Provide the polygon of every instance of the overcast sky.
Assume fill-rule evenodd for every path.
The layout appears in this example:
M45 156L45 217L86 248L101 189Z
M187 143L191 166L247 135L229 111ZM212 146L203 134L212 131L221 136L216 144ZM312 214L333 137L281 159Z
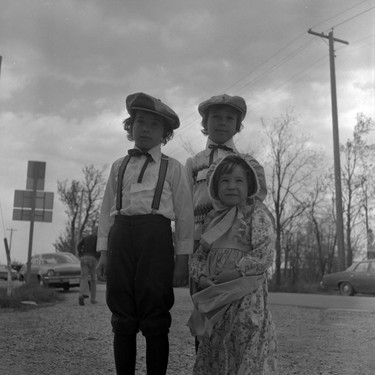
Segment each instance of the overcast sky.
M45 191L55 193L53 223L35 223L33 253L54 251L52 244L63 230L67 219L56 192L57 181L80 179L83 166L93 164L98 167L108 166L131 146L120 123L126 116L125 97L134 92L146 92L167 102L180 115L181 125L173 139L162 151L184 163L188 154L182 144L187 141L196 152L204 147L206 139L200 132L200 118L197 111L198 104L209 97L223 93L243 96L249 108L244 123L245 127L236 141L240 151L256 150L262 137L261 119L273 119L292 107L299 117L301 130L310 134L311 145L327 153L327 161L332 159L332 128L328 40L309 34L308 29L327 35L333 28L335 37L350 43L335 43L337 94L341 143L352 135L357 112L375 119L375 0L232 0L159 0L155 1L143 0L72 0L56 1L2 0L0 16L0 53L2 60L0 83L0 175L1 235L9 240L12 232L12 259L25 262L27 257L30 223L12 220L14 190L26 189L27 164L29 160L46 162ZM4 247L0 247L0 263L6 262Z

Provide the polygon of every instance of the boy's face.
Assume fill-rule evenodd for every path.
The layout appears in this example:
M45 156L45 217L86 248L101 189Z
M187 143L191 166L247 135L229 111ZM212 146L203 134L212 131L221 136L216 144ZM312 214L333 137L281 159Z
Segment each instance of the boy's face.
M238 205L238 206L242 206L246 204L247 197L248 193L248 185L247 176L245 171L243 167L237 165L231 173L225 174L219 177L218 184L218 197L226 206L231 207Z
M218 144L223 144L232 138L236 134L237 122L237 114L236 110L229 106L225 105L223 106L214 106L208 110L207 125L207 129L209 138L214 142Z
M136 146L143 151L148 151L162 142L164 131L164 119L160 116L147 111L137 110L134 121L133 128L133 133L132 133Z

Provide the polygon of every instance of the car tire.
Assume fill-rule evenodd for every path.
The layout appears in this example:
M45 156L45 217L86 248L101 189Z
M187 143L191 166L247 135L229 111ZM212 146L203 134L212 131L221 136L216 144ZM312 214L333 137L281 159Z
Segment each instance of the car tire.
M339 287L340 293L341 295L346 296L350 296L354 295L354 290L352 286L349 282L342 282Z

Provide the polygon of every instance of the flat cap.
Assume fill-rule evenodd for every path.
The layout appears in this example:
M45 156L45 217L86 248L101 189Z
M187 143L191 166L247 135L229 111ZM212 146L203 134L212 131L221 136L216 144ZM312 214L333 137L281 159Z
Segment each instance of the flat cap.
M226 105L230 106L234 108L240 112L242 116L241 121L243 120L246 114L247 110L246 102L242 97L238 96L232 96L225 94L221 94L223 95L212 96L210 99L206 100L199 104L198 110L202 117L205 115L209 107L216 105Z
M173 129L177 129L179 127L180 123L178 115L168 106L161 101L161 100L144 93L136 93L129 95L126 99L126 106L128 113L132 116L136 110L141 110L154 113L161 116L166 119L168 123Z

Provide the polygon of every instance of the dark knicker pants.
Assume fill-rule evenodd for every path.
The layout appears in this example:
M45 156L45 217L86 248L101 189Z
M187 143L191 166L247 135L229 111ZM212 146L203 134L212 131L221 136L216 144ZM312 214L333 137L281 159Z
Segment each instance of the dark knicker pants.
M170 310L174 303L173 282L174 260L174 252L170 220L160 215L136 215L132 216L116 216L114 224L109 231L108 248L109 254L107 276L107 304L112 313L111 323L115 333L129 335L135 334L140 330L145 337L163 334L168 334L171 323Z

